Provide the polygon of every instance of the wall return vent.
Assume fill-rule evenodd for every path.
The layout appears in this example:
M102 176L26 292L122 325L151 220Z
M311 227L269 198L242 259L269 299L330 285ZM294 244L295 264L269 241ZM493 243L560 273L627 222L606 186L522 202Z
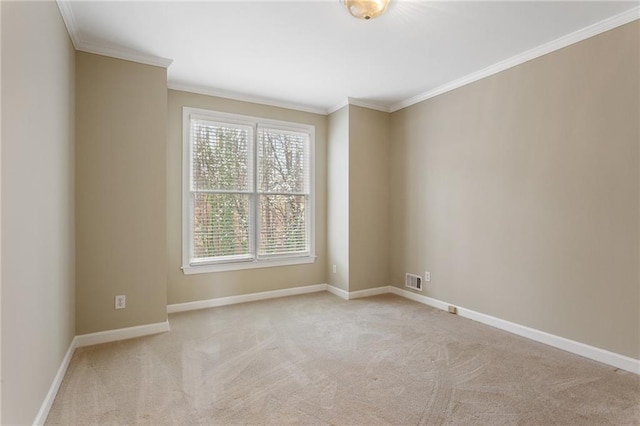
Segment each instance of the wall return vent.
M422 291L422 277L418 275L414 275L406 272L405 285L407 287L415 290Z

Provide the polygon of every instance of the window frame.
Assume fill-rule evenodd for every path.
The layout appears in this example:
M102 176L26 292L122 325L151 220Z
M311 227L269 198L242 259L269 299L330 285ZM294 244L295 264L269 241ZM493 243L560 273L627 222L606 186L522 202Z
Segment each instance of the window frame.
M290 122L189 107L183 107L182 195L182 268L184 275L283 266L312 263L316 260L315 246L315 125ZM250 143L250 158L253 186L250 191L250 220L253 228L249 236L249 249L251 258L191 261L193 242L193 201L191 185L193 171L191 123L192 118L226 124L252 127L252 139ZM308 208L306 208L307 236L309 243L309 251L301 254L277 254L260 257L258 254L260 241L259 206L261 193L258 189L257 182L258 131L260 127L287 132L304 133L308 135L308 192Z

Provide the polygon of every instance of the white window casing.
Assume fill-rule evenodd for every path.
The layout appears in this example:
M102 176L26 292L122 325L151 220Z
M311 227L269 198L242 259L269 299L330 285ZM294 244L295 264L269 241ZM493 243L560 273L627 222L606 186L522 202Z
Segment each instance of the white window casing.
M183 260L182 269L185 274L215 272L310 263L315 262L314 126L185 107L183 111Z

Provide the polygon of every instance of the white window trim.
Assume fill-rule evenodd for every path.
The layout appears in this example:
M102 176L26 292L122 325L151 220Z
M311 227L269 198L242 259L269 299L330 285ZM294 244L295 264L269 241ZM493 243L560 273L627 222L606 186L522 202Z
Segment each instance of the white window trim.
M314 263L316 259L315 246L315 126L310 125L214 111L188 107L183 107L182 211L182 270L185 275L216 272L295 265ZM258 125L278 130L303 132L309 134L309 199L310 207L308 211L309 227L308 231L309 245L309 253L302 255L276 255L262 258L242 259L227 262L213 261L191 262L190 256L191 250L192 220L192 201L190 184L191 180L191 153L192 145L190 128L192 118L235 124L253 126L256 134ZM257 252L257 248L252 245L251 250ZM252 237L252 242L257 243L256 237Z

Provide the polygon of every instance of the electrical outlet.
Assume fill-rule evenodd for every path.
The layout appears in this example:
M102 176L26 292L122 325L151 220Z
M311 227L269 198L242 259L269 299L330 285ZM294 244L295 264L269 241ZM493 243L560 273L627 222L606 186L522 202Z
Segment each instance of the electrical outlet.
M332 267L332 271L334 274L337 273L337 266L334 264Z
M430 282L431 280L431 275L429 271L426 271L425 274L425 280L426 282Z
M115 309L122 309L126 308L126 295L119 295L115 296Z

